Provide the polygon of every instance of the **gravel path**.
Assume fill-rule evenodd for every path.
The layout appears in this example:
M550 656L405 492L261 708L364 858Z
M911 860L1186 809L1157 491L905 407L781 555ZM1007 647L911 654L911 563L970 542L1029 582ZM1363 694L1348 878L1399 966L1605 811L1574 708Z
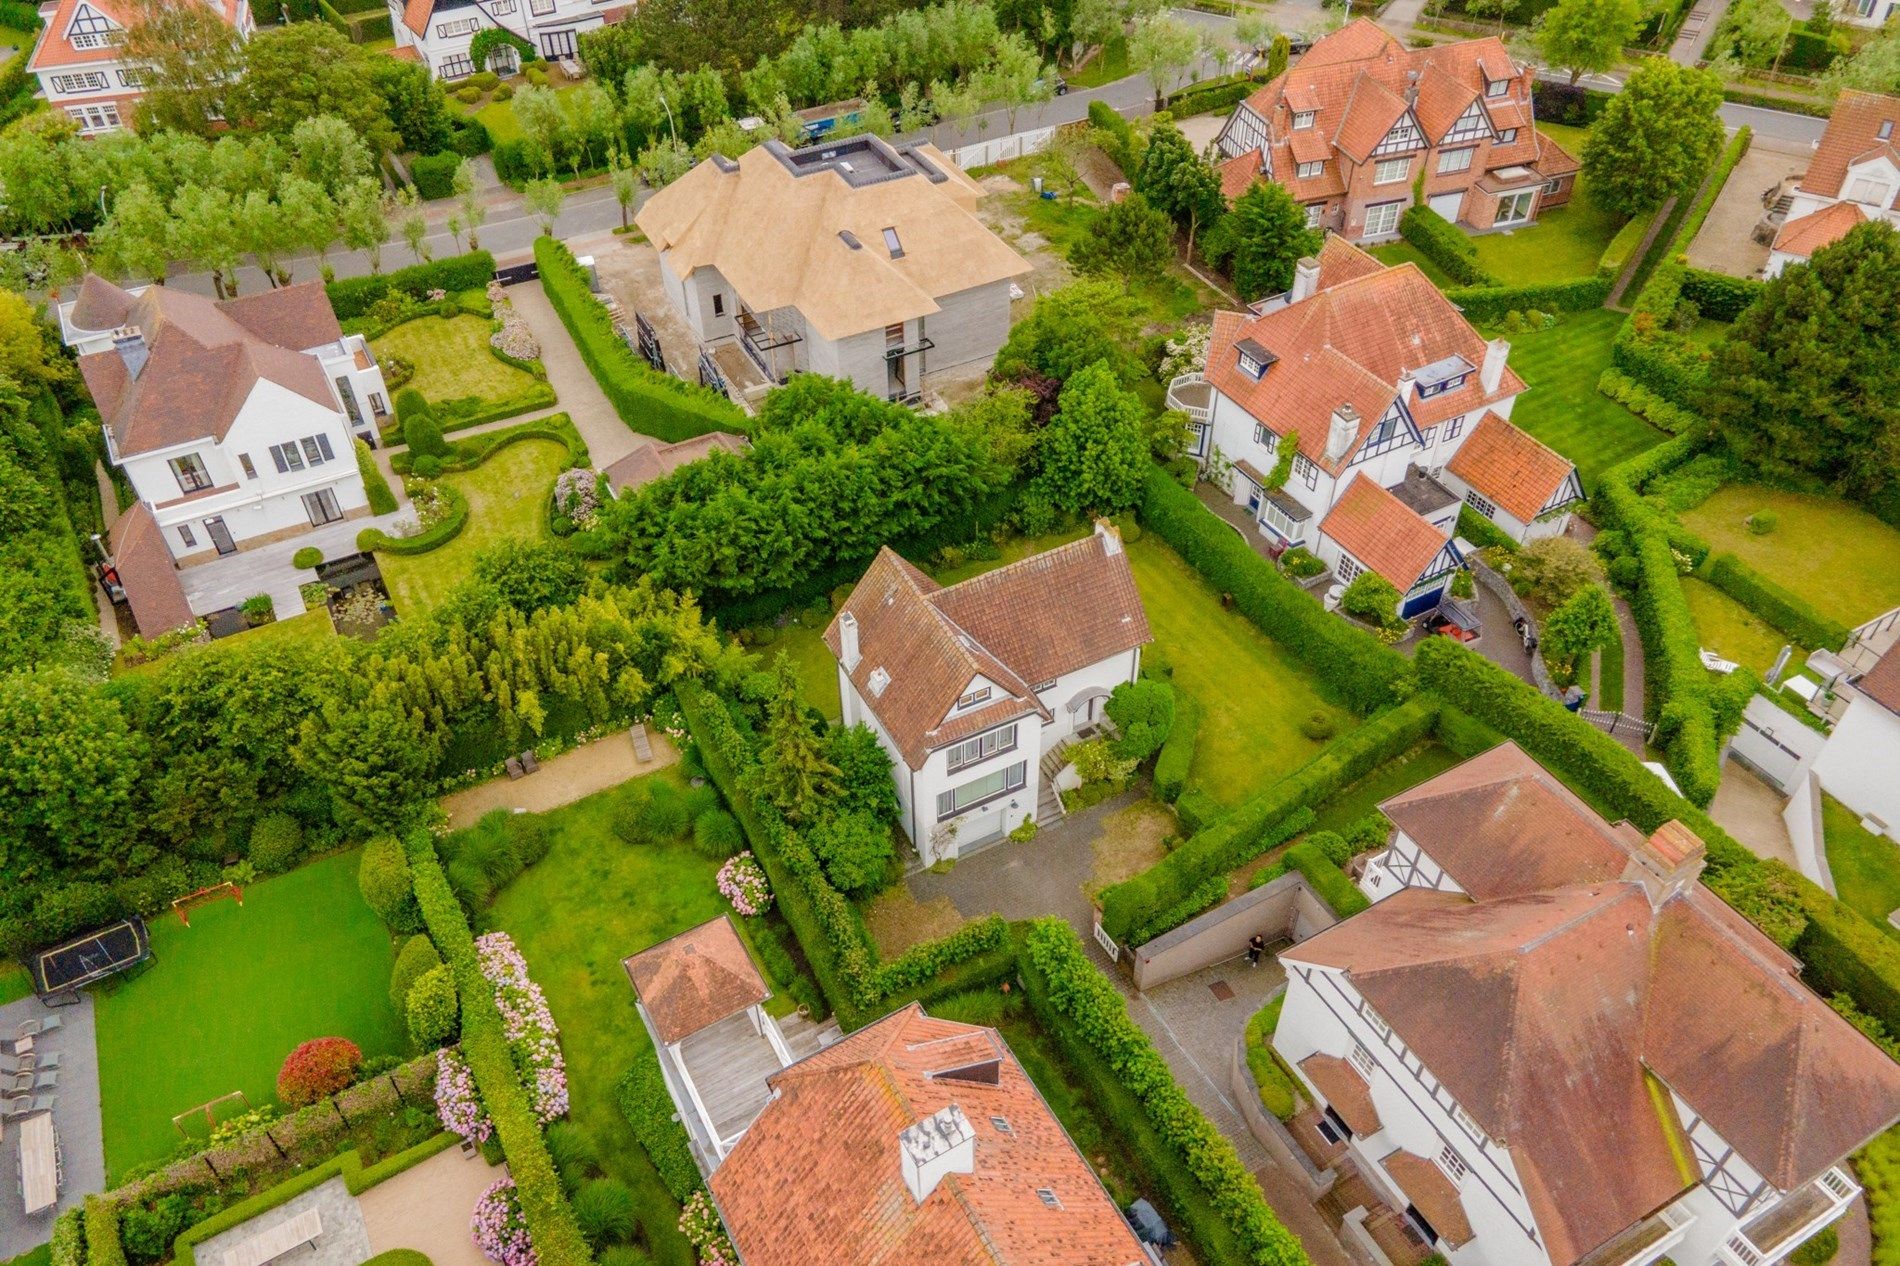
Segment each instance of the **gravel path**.
M492 810L501 809L541 812L565 805L678 762L678 752L664 734L649 731L653 760L639 763L627 731L619 731L541 763L540 771L515 780L505 775L446 796L442 802L453 828L467 827Z
M424 1252L435 1266L493 1266L471 1239L470 1218L475 1204L486 1188L506 1174L505 1167L490 1168L477 1154L465 1155L459 1147L452 1147L357 1196L371 1251L378 1254L401 1247Z

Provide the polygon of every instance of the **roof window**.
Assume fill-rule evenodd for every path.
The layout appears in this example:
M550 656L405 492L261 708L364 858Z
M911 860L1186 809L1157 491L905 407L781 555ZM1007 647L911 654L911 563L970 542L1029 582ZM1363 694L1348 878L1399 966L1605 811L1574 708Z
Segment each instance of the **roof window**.
M992 1115L990 1119L993 1126L998 1132L1007 1135L1013 1135L1013 1127L1006 1117L998 1115Z
M1240 340L1236 345L1237 364L1241 371L1256 380L1260 380L1271 365L1277 360L1277 356L1254 340L1250 338Z
M893 259L900 258L905 254L897 231L894 227L888 226L882 229L883 239L889 255Z
M1877 138L1882 140L1886 140L1892 137L1894 129L1894 120L1883 120L1878 127Z
M1046 1207L1059 1210L1063 1207L1059 1199L1051 1188L1039 1188L1035 1190L1039 1198Z

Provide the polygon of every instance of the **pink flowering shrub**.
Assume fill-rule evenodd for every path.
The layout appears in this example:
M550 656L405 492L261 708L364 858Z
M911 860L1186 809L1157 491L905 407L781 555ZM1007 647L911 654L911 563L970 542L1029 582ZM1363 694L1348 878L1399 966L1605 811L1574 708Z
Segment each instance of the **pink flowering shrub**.
M773 898L766 875L749 850L735 855L722 866L717 875L718 889L740 915L749 917L762 914L771 908Z
M568 1113L569 1089L556 1026L541 989L529 977L527 963L506 932L491 932L475 939L480 973L492 984L516 1068L525 1085L538 1119L544 1125Z
M470 1067L455 1048L444 1048L437 1051L437 1074L435 1086L435 1099L438 1115L444 1128L477 1145L483 1144L491 1137L494 1127L476 1088Z
M739 1260L710 1197L703 1189L695 1192L683 1208L677 1227L695 1247L700 1266L738 1266Z
M504 1177L493 1184L479 1198L472 1215L471 1232L473 1242L486 1257L505 1266L536 1266L537 1257L513 1179Z

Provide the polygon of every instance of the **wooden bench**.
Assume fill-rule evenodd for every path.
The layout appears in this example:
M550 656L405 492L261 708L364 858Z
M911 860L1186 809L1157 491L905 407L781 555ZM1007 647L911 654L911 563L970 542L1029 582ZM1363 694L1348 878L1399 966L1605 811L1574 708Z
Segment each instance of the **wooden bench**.
M262 1266L318 1238L321 1233L320 1211L312 1208L238 1243L223 1253L222 1266Z
M644 723L638 723L631 728L630 735L637 760L641 763L649 763L653 760L653 756L648 735Z

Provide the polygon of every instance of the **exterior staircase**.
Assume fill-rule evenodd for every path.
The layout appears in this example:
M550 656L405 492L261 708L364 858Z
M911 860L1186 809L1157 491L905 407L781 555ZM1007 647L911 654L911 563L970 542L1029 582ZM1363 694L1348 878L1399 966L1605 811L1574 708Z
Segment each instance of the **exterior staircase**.
M795 1012L775 1021L782 1037L794 1057L801 1060L815 1054L839 1040L843 1036L840 1027L834 1019L821 1024Z
M1056 824L1066 819L1066 811L1054 786L1055 777L1068 762L1067 751L1078 743L1099 737L1114 737L1117 729L1103 717L1067 737L1043 754L1039 762L1040 788L1035 821L1039 828Z

